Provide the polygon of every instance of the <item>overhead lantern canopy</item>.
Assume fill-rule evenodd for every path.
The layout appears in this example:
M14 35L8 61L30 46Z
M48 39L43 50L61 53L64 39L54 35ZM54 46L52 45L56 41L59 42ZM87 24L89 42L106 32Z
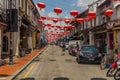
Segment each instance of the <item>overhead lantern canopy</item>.
M71 16L76 17L78 15L78 11L76 10L71 10L70 15L73 15Z
M40 9L40 10L46 7L44 3L42 2L38 2L37 5Z
M54 11L58 16L61 12L62 14L62 8L56 7L55 9L54 7Z
M96 17L96 13L94 11L90 11L89 10L88 15L91 19L94 19Z
M109 9L105 11L105 15L109 17L113 14L113 10Z

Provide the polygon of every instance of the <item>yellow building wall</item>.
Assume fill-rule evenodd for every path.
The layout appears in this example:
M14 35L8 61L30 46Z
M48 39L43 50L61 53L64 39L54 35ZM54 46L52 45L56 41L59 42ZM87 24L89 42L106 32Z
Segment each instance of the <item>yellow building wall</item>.
M32 42L33 40L32 45L34 49L36 46L36 32L32 32Z

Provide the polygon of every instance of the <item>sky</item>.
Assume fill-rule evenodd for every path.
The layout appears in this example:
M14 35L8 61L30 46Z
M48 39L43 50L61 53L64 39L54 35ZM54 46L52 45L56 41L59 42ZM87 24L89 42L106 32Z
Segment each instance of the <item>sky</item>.
M40 12L41 15L55 17L53 16L57 17L57 16L54 11L55 6L56 7L58 7L62 8L62 12L63 11L60 15L60 16L65 17L71 17L70 12L72 10L78 10L79 13L83 11L87 8L87 5L96 0L33 0L35 3L36 5L38 2L42 2L45 3L46 6L45 9L44 9L41 11Z
M71 9L72 10L76 10L80 13L86 9L87 9L88 4L92 3L92 2L96 0L33 0L36 5L38 4L36 3L41 2L42 2L47 6L43 9L42 10L38 9L40 13L41 16L55 17L59 17L58 18L60 17L65 18L71 18L72 16L70 14ZM56 15L56 12L55 14L54 9L55 7L59 7L62 8L62 13L58 15ZM51 23L50 21L47 21L43 23L49 23L54 24L51 20ZM65 25L65 23L63 22L61 22L62 25ZM61 24L59 23L55 24L58 25ZM37 6L35 7L39 8Z

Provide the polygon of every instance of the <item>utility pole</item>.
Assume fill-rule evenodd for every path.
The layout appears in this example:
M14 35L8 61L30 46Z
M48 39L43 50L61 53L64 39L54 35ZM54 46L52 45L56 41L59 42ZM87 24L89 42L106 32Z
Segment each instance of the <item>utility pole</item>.
M12 38L12 31L10 31L10 44L9 57L9 65L13 65L14 64L13 59L13 51ZM10 23L10 28L12 28L12 0L8 1L11 3L9 3L10 15L10 20L9 23L10 21L9 25Z

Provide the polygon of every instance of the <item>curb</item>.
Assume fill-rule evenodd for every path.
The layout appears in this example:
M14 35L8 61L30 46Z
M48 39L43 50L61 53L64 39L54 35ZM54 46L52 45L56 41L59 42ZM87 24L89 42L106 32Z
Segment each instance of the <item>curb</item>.
M23 66L23 67L16 71L16 72L6 79L7 80L14 80L15 79L18 74L19 76L19 73L23 71L33 60L35 58L40 55L41 52L42 53L47 47L48 46L44 47L39 53L38 51L38 54L35 56L24 65Z

